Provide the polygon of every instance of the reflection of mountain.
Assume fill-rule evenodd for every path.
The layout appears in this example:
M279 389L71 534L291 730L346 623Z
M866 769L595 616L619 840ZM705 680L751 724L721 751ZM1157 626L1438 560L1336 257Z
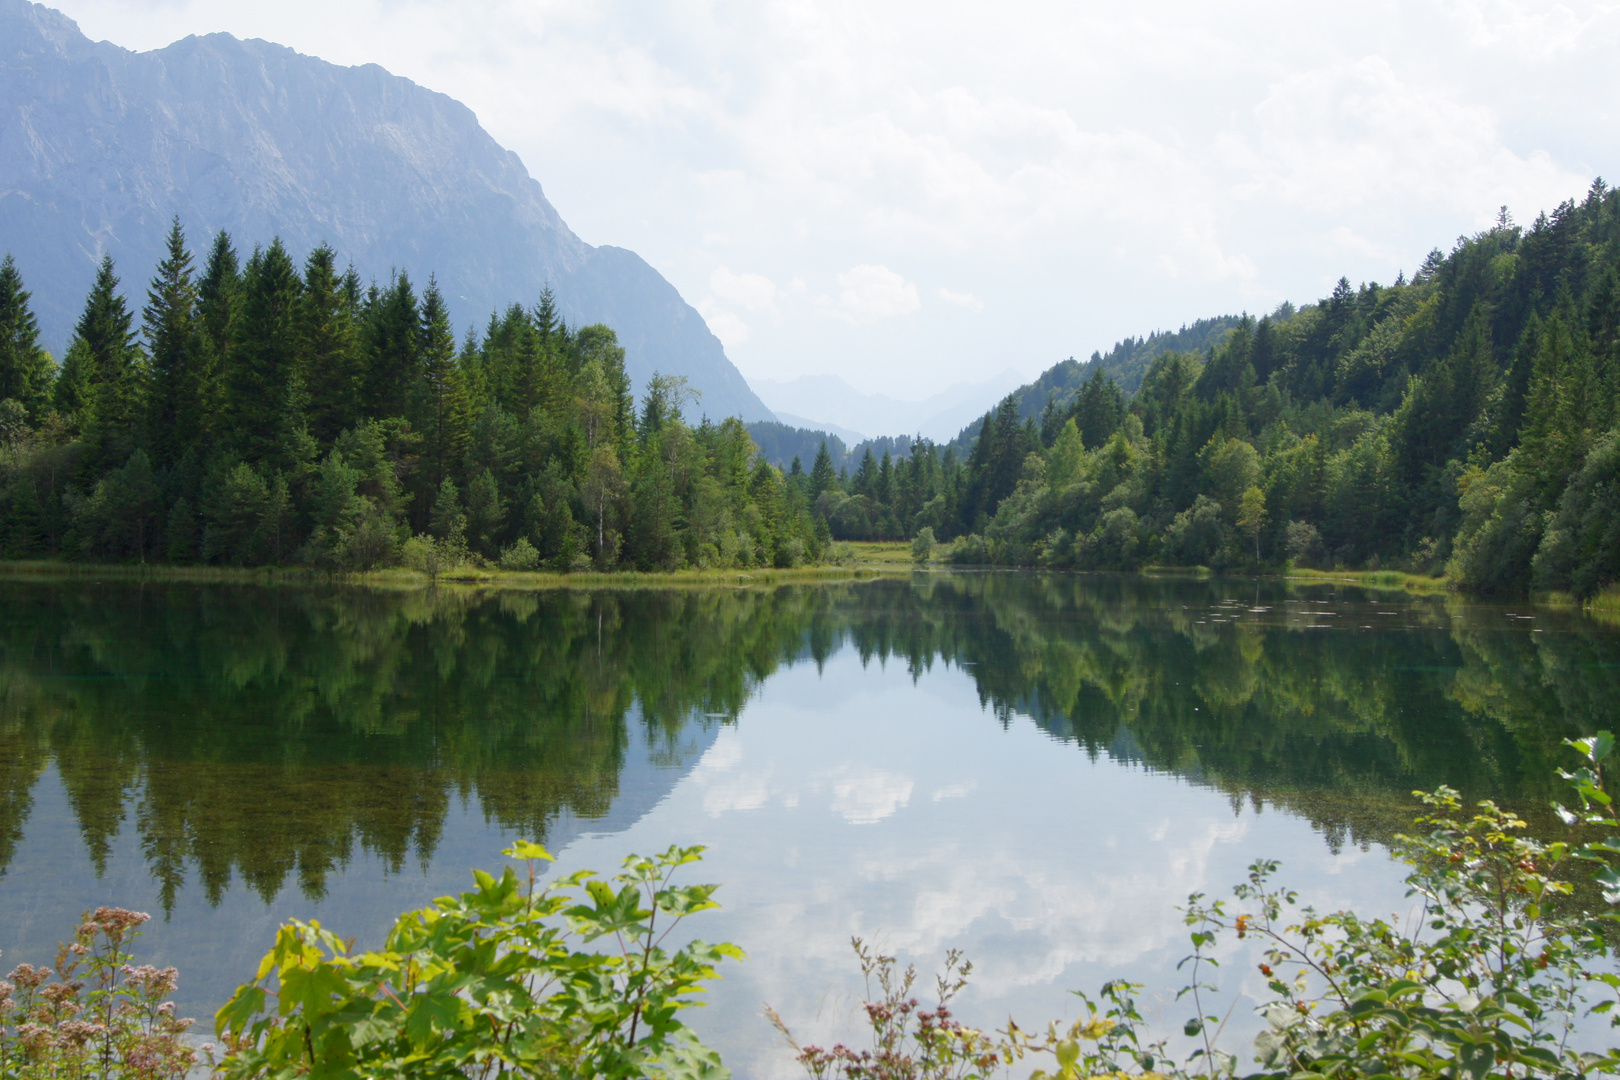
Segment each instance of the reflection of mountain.
M1398 620L1377 634L1356 629L1393 605L1344 590L1095 577L982 574L756 591L480 593L0 584L7 619L0 631L0 866L10 863L40 775L53 760L81 836L99 865L117 837L131 829L168 902L188 877L215 898L238 876L268 899L294 878L312 898L357 849L397 868L437 850L452 800L471 795L491 823L561 844L580 833L625 828L664 795L764 679L786 664L825 661L840 649L919 672L940 661L970 670L982 701L1005 723L1026 714L1056 740L1306 815L1334 842L1374 840L1409 822L1411 789L1448 783L1468 795L1545 806L1563 738L1613 723L1608 704L1620 697L1620 636L1590 621L1544 614L1535 635L1494 609L1432 599L1398 601ZM1343 632L1309 631L1286 607L1298 595L1335 612Z

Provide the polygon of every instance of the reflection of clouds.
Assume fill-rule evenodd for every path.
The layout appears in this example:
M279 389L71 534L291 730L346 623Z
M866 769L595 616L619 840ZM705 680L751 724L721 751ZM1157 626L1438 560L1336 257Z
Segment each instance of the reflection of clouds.
M1075 754L1020 718L1006 731L983 716L968 675L937 669L914 682L904 669L864 668L847 652L829 661L823 675L807 665L773 675L735 729L726 729L686 780L614 849L649 851L673 842L710 844L700 879L725 883L719 910L691 927L706 940L732 940L748 951L748 961L729 967L693 1021L740 1077L802 1076L759 1017L761 1002L777 1008L803 1043L862 1040L859 971L848 942L857 935L919 967L919 997L929 998L933 972L948 948L960 948L976 967L959 1015L971 1025L1003 1026L1009 1014L1032 1024L1076 1015L1070 988L1093 992L1107 978L1126 978L1147 984L1145 1002L1170 998L1185 979L1174 968L1189 947L1178 908L1194 890L1225 897L1258 856L1283 859L1286 880L1317 906L1393 910L1402 892L1381 851L1344 853L1362 862L1356 873L1332 875L1336 860L1307 823L1286 813L1234 813L1225 796L1170 777ZM1253 975L1252 957L1235 951L1215 977L1235 987ZM1169 999L1154 1020L1158 1030L1179 1031L1185 1009ZM1227 1044L1240 1048L1246 1006L1238 1005ZM611 856L570 851L580 865L610 865Z
M770 774L768 769L765 773L750 775L741 775L729 780L711 784L705 790L702 807L711 816L719 816L727 811L746 810L755 810L765 805L770 795Z
M833 800L830 808L852 824L872 824L890 816L909 802L914 785L911 779L897 774L869 768L846 768L832 782Z
M729 811L755 810L765 805L771 794L771 768L749 774L738 770L744 756L742 741L735 729L727 729L721 733L693 770L693 781L703 788L703 810L713 818Z

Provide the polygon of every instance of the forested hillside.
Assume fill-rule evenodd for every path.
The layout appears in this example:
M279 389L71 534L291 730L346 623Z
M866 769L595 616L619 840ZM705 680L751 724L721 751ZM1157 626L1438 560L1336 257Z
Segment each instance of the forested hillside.
M812 521L803 476L790 479L760 459L741 419L692 425L685 418L694 398L681 378L654 375L638 411L614 330L602 325L568 327L548 289L532 309L514 305L457 342L440 291L431 278L419 292L405 274L366 286L323 245L298 266L279 240L253 251L244 263L222 232L198 269L176 222L138 318L122 294L112 261L105 258L60 366L41 348L28 292L9 255L0 267L0 495L4 556L252 565L295 563L344 571L405 562L431 571L470 558L521 569L791 566L821 556L828 536Z
M1046 408L1062 408L1069 405L1093 375L1101 372L1128 394L1134 394L1139 388L1153 358L1167 352L1201 353L1222 342L1241 321L1240 316L1222 316L1198 321L1175 332L1155 332L1144 338L1125 338L1106 353L1094 352L1087 362L1078 362L1071 357L1046 370L1038 379L1015 390L1012 395L1023 418L1038 415ZM967 427L947 445L960 454L971 449L988 414ZM1279 322L1293 313L1292 306L1284 304L1272 317Z
M1495 227L1431 254L1410 280L1354 286L1344 279L1320 302L1260 318L1206 319L1171 336L1129 341L1083 365L1068 361L1001 403L972 436L943 449L923 444L890 471L877 463L817 503L836 536L910 535L927 526L941 539L956 538L958 562L1109 569L1155 564L1241 568L1282 563L1447 572L1460 587L1479 592L1566 591L1589 597L1620 575L1620 196L1598 180L1581 203L1567 202L1523 230L1502 214Z
M1448 571L1459 586L1476 591L1564 590L1590 596L1620 573L1620 197L1597 180L1582 203L1567 202L1523 230L1502 214L1494 228L1430 255L1411 280L1353 286L1342 278L1330 296L1283 319L1242 320L1219 345L1196 354L1167 352L1154 357L1129 403L1115 383L1098 371L1066 407L1022 421L1013 397L985 422L963 473L960 516L945 527L968 534L956 556L971 561L1122 569L1148 562L1226 566L1277 562Z

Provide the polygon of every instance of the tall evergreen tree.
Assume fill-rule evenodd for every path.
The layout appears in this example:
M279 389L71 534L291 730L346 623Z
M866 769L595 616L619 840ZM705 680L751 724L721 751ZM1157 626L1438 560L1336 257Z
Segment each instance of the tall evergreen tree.
M810 473L809 499L813 505L822 493L836 486L836 478L826 440L822 439Z
M118 289L119 283L111 256L104 256L74 335L84 346L86 397L80 412L87 451L84 466L90 475L98 475L105 468L122 464L141 445L145 410L146 370L133 327L133 317Z
M232 443L247 460L254 462L269 460L275 453L287 422L286 411L298 379L296 317L302 287L298 272L278 238L267 248L253 252L243 276L241 314L237 324L227 390L226 411Z
M38 343L38 325L29 305L30 298L11 255L7 254L0 262L0 400L13 399L23 406L30 420L38 422L49 402L52 363L49 355Z
M413 425L424 437L424 457L428 470L424 479L430 490L437 487L460 461L466 448L469 423L468 406L458 365L455 341L444 302L435 280L430 277L421 301L418 340L420 360L418 380L414 395Z
M177 216L173 221L167 242L167 253L152 281L143 313L143 326L151 372L151 391L148 404L148 429L154 463L161 468L176 462L203 432L207 409L200 367L204 348L196 317L197 290L193 278L192 257L186 247L184 235Z
M361 385L360 403L363 414L373 418L405 416L409 396L420 371L420 314L414 290L407 274L397 273L386 290L375 291L367 304L365 373Z
M352 274L339 276L335 266L336 256L332 248L323 244L310 253L305 263L303 289L298 303L297 320L300 370L304 372L310 400L310 432L322 446L329 445L339 432L360 420L359 394L362 375L355 305L352 290L359 282L350 280Z
M234 360L234 345L241 304L241 275L238 255L227 232L221 231L214 237L206 263L197 284L197 316L202 348L198 361L196 394L207 419L199 436L211 441L221 435L224 421L226 382Z

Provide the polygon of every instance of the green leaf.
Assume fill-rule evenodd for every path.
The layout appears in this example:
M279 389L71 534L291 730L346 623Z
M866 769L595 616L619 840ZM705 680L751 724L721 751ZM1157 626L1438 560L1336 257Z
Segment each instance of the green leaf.
M537 859L547 861L555 861L553 856L540 844L527 840L519 839L502 852L510 858L524 860Z
M1476 1080L1483 1080L1490 1070L1496 1059L1495 1048L1489 1041L1474 1043L1463 1043L1456 1048L1457 1061L1461 1069Z

